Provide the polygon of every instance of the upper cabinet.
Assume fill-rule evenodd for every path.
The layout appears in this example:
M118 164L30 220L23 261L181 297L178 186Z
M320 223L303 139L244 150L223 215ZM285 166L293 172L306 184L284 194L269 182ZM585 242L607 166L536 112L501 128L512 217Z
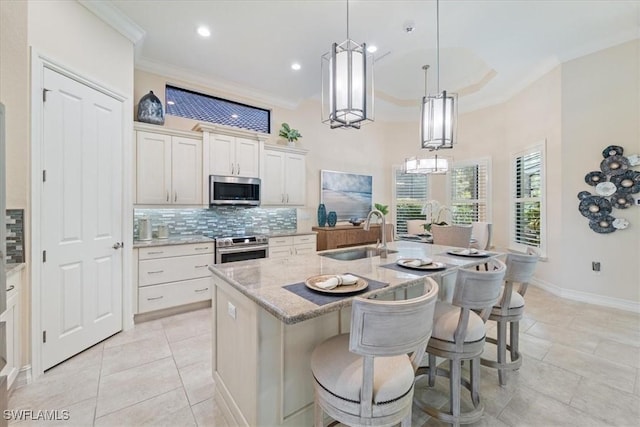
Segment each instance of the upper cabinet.
M263 164L263 176L261 190L261 204L266 205L289 206L304 206L306 201L306 150L281 146L269 145L265 145L262 166Z
M139 204L168 205L166 204L199 205L203 203L202 180L202 140L197 138L197 134L190 132L171 131L163 128L136 123L136 176L135 203Z
M210 141L209 160L210 170L210 174L215 175L250 177L259 177L260 171L259 169L260 147L259 141L241 137L237 137L221 134L212 134Z

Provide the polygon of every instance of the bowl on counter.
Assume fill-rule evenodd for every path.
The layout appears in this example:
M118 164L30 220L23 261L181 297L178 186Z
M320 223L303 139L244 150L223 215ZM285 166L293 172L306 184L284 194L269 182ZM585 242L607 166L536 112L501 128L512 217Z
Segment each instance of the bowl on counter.
M353 217L349 219L349 223L350 223L355 226L358 226L362 224L363 221L364 220Z

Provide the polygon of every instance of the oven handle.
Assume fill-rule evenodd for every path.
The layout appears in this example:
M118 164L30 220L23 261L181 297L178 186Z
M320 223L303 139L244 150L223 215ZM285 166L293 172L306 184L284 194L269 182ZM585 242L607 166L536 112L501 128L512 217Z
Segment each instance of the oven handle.
M249 252L259 250L263 250L268 249L269 245L258 245L256 246L245 246L236 248L232 247L228 248L217 248L216 251L219 254L227 254L232 253Z

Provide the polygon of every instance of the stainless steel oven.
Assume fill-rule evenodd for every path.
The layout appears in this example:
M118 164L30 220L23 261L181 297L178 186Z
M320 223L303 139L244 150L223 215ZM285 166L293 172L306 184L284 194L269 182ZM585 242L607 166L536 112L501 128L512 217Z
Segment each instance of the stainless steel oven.
M243 236L241 237L230 237L216 238L215 263L218 264L239 261L264 258L268 257L268 236Z

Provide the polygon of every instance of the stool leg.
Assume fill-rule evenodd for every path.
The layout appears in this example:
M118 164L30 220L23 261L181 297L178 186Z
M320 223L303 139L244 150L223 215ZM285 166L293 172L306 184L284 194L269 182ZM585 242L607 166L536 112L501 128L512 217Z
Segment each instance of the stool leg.
M512 362L516 360L519 356L519 321L510 322L510 354Z
M497 356L498 368L499 384L502 386L506 384L506 373L504 367L505 362L506 364L506 330L507 326L506 322L502 321L497 321Z
M316 399L314 403L314 427L323 427L323 411L321 407L318 403L317 396Z
M453 426L459 426L460 409L460 405L461 373L461 368L460 361L451 359L450 362L450 411L454 418Z
M432 354L429 354L428 361L428 367L429 365L428 374L428 383L431 388L435 385L436 369L437 371L436 360L436 356Z
M480 400L479 394L480 374L480 358L475 358L470 360L470 371L471 391L471 395L472 401L475 407L479 406Z

